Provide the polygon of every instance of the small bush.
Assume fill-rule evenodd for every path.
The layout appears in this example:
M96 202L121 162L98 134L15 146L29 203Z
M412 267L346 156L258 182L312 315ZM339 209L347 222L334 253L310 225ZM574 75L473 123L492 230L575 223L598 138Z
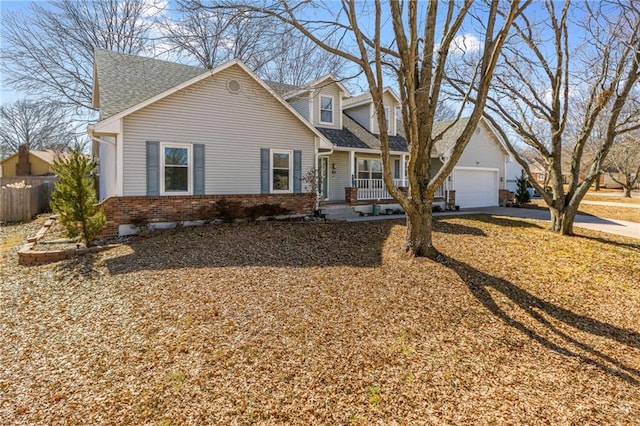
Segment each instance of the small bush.
M65 228L69 237L80 236L87 245L100 234L107 219L97 205L97 200L94 180L91 175L96 166L95 162L78 151L73 151L68 159L59 158L54 161L53 170L59 176L59 180L52 195L51 207L54 213L58 214L60 222Z
M256 220L261 217L270 217L289 214L291 211L290 209L283 207L277 204L269 204L265 203L250 207L246 209L246 216L252 220Z
M525 204L529 202L531 198L531 196L528 190L528 180L523 170L520 177L517 180L517 184L516 199L519 204Z
M229 200L223 198L219 200L216 204L217 216L222 219L226 222L232 222L236 219L246 217L246 209L241 202Z
M198 219L207 220L213 220L218 218L218 210L215 204L211 203L206 205L200 206L197 210L197 215Z

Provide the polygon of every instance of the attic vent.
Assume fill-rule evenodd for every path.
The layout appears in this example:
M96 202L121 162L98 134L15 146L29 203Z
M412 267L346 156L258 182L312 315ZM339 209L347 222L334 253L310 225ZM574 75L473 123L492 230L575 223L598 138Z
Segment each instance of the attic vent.
M478 134L480 133L480 128L478 128L480 127L476 128L475 133Z
M238 80L232 79L227 82L227 87L230 93L239 93L241 89L241 86Z

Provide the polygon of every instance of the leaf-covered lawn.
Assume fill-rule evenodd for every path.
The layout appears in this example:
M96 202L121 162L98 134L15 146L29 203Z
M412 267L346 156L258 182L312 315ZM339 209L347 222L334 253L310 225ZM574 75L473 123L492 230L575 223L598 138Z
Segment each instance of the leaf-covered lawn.
M436 224L435 242L443 253L443 263L409 258L401 250L405 229L403 222L312 224L262 223L181 230L143 239L99 255L35 268L15 267L15 254L5 259L0 272L0 393L0 423L186 424L635 424L640 416L640 242L581 230L581 237L559 237L544 230L541 222L477 216L441 219Z

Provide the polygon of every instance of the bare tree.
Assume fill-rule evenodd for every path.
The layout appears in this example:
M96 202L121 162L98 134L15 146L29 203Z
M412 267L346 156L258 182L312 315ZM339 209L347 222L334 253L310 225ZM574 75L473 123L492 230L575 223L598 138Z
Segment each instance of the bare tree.
M169 49L176 52L178 56L185 56L195 60L205 68L212 68L222 63L236 58L241 60L255 72L259 72L274 56L274 22L263 19L256 19L249 13L232 15L216 10L209 10L195 7L192 0L185 0L178 3L178 15L177 19L165 22L162 26L167 45Z
M200 7L197 1L184 0L179 3L178 16L177 20L165 22L162 26L168 48L179 56L185 56L195 60L205 68L212 68L222 63L235 58L242 60L249 68L265 79L293 85L302 85L328 73L339 74L345 60L323 50L295 30L282 26L275 18L258 15L254 12L228 13L222 10L213 10Z
M612 179L623 187L624 196L630 198L632 190L637 187L640 182L640 136L636 133L634 134L628 134L620 140L615 142L607 159L605 169Z
M523 15L514 23L515 35L504 48L493 88L487 101L486 117L506 137L506 128L516 133L522 141L537 152L542 159L549 177L549 192L531 178L532 184L549 207L551 215L551 229L562 234L572 235L574 218L580 202L599 174L616 137L638 128L638 110L630 107L630 96L639 78L640 42L640 11L634 2L610 2L586 3L579 7L566 0L561 6L553 0L546 0L538 9L535 20ZM528 164L510 143L509 149L530 177L532 175ZM468 79L453 79L454 85ZM600 135L593 131L600 124ZM465 93L463 86L458 88L458 93Z
M342 78L346 62L344 58L324 50L312 41L298 32L288 31L280 25L280 33L275 39L275 53L272 60L264 67L260 74L264 79L296 86L301 86L328 74L332 74L338 78Z
M244 13L248 11L275 18L284 24L294 28L326 51L344 58L359 68L365 77L375 106L380 136L385 183L390 193L407 213L407 227L406 250L416 256L425 256L435 259L439 254L432 241L432 205L435 192L451 172L471 137L482 115L484 103L501 49L514 19L524 8L518 0L506 3L495 0L480 3L471 0L442 2L433 0L427 3L392 1L384 4L379 0L372 3L347 0L331 3L281 0L259 4L253 2L242 4L231 2L209 7ZM476 103L470 107L470 115L449 156L439 170L431 170L430 155L436 142L440 140L448 128L439 133L434 131L434 120L448 64L459 54L453 44L456 37L461 35L464 23L474 22L482 40L472 83L469 87L469 94L474 96ZM408 173L409 191L407 196L393 185L388 136L383 104L384 74L390 70L396 77L402 103L403 126L409 149ZM466 99L457 114L458 119L469 105ZM393 35L389 38L385 37L388 31ZM522 1L526 6L531 1Z
M137 54L144 50L151 23L145 16L149 6L145 0L95 0L91 1L71 0L50 1L47 5L32 4L29 14L13 13L3 14L0 36L4 39L1 55L5 83L15 89L75 106L87 113L91 109L93 49L97 47L126 53Z
M76 133L73 125L69 120L67 111L59 104L55 103L36 102L25 100L19 100L11 104L0 106L0 159L17 152L20 145L25 145L30 149L37 150L52 149L58 151L64 150L76 141Z

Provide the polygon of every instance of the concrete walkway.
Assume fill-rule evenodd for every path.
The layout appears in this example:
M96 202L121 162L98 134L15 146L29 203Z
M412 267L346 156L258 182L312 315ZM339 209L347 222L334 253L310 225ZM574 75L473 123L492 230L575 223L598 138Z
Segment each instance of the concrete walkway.
M594 205L607 206L627 208L633 208L640 209L640 203L622 203L618 202L600 201L582 200L580 204L587 204Z
M627 237L631 238L640 239L640 223L603 218L578 214L575 219L574 226L587 229L608 233ZM546 221L550 221L550 212L546 209L533 209L500 207L486 207L482 208L476 208L464 209L458 212L448 212L434 213L435 217L446 216L453 216L469 214L484 214L531 219ZM371 216L350 218L346 220L352 222L382 220L405 219L405 214L397 215Z

